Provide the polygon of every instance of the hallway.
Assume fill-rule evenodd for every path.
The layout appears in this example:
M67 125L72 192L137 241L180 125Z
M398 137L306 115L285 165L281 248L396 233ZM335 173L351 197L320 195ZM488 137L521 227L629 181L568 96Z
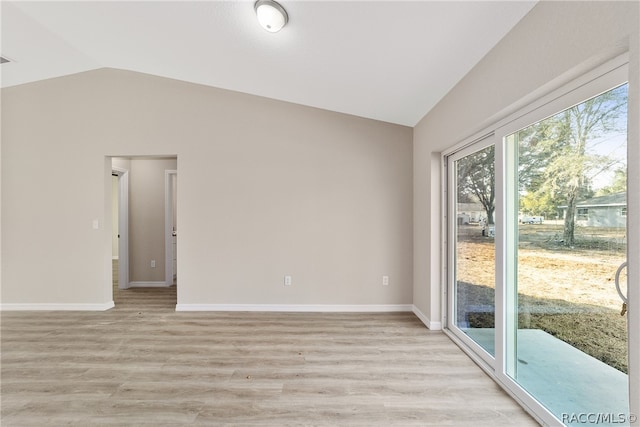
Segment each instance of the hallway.
M143 287L136 288L122 289L118 289L118 259L113 259L113 298L116 310L134 311L142 309L146 311L154 311L158 310L162 311L171 310L175 310L177 299L177 289L176 285L169 287L151 287L147 288Z

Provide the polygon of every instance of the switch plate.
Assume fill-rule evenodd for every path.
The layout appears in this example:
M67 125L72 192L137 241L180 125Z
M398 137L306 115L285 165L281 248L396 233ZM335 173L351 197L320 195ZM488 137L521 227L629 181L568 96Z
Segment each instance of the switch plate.
M285 275L284 278L284 285L287 286L291 286L292 284L292 276L288 275Z
M382 285L384 286L388 286L389 284L389 276L386 276L386 275L382 277Z
M156 260L151 260L151 268L156 268Z
M98 219L94 219L92 222L92 227L94 230L98 230L99 228L99 221Z

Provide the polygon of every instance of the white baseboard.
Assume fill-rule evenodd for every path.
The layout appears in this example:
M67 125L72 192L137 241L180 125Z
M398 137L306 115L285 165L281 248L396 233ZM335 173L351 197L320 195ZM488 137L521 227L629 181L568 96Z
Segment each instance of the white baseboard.
M134 281L129 283L129 288L142 287L169 287L165 281Z
M38 303L34 304L28 303L4 303L0 304L0 311L105 311L114 307L114 302L110 300L110 302L102 304L62 303Z
M176 304L176 311L233 311L256 312L412 312L412 305L408 304L392 304L370 305L343 305L303 304L301 305L293 304L195 304Z
M414 305L413 304L412 309L413 313L422 321L429 330L442 330L442 326L441 322L438 322L432 321Z

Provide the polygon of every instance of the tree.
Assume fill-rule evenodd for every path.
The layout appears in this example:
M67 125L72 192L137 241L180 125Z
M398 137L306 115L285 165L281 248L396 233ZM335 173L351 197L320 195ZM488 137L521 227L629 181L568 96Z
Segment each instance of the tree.
M468 200L472 198L476 199L482 204L487 216L487 224L494 224L495 198L495 149L492 144L491 146L458 160L457 165L458 200L463 199Z
M597 196L601 196L625 192L627 191L627 169L624 167L615 170L613 179L610 185L604 187L598 190L596 193Z
M554 218L557 214L558 198L553 198L549 192L539 191L529 192L520 197L520 211L529 216L541 216L547 218Z
M552 192L546 184L545 171L550 161L555 156L557 141L566 138L566 128L560 125L559 121L550 118L527 127L516 134L516 140L518 144L518 181L520 194L519 207L521 212L530 215L549 217L557 217L558 207L564 202L556 192Z
M575 213L578 200L593 195L591 184L593 178L604 171L612 168L619 160L605 154L600 154L590 149L600 137L621 130L626 121L618 118L626 116L627 94L627 85L623 85L561 112L520 132L519 139L521 143L520 148L526 157L520 159L520 163L525 163L526 167L521 169L521 186L527 187L527 192L536 192L549 195L552 199L563 200L567 208L564 220L563 237L565 246L573 246L575 242Z

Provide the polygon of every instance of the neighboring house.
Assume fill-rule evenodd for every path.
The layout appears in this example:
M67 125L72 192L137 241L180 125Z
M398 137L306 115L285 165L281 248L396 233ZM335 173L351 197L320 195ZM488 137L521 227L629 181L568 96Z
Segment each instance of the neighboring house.
M597 227L625 227L627 218L627 203L626 192L622 192L608 195L601 196L578 202L576 209L576 225L580 226ZM558 206L563 212L563 218L566 217L567 206Z
M472 223L478 223L486 214L484 209L482 205L478 203L457 203L457 212L458 224L460 225Z

